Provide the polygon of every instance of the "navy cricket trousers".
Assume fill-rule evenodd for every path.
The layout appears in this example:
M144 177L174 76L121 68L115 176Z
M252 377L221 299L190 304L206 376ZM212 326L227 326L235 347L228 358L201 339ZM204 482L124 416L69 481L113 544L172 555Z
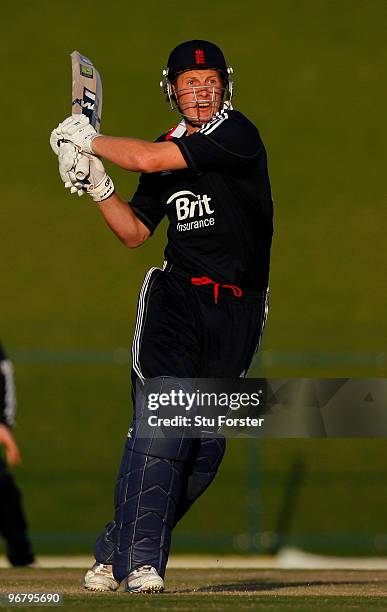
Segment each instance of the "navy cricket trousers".
M134 391L137 382L156 377L193 378L235 378L244 376L259 345L266 319L268 306L267 291L242 293L237 287L216 285L205 276L192 281L192 276L170 264L165 264L163 269L153 268L147 273L138 300L136 325L132 348L132 382ZM162 444L156 439L137 438L132 432L126 442L115 489L115 520L107 525L97 542L95 549L96 560L101 563L113 563L113 571L117 580L122 580L133 570L143 565L153 565L163 577L169 553L172 529L213 480L224 454L225 442L224 437L175 440Z

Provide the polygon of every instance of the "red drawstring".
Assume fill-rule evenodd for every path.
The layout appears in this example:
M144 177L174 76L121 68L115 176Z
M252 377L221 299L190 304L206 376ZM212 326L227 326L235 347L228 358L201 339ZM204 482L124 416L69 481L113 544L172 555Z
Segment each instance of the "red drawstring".
M210 284L214 284L214 300L217 305L219 292L219 287L231 289L235 297L239 298L243 296L243 290L237 286L233 285L218 283L207 277L204 276L199 278L191 278L191 283L197 286Z

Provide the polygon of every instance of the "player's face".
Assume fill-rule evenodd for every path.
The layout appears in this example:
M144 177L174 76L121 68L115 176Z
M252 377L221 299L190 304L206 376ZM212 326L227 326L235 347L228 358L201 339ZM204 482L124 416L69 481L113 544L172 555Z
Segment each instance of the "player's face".
M174 91L179 109L182 115L192 124L196 126L200 126L209 121L214 114L219 110L222 98L223 90L223 83L218 71L211 69L206 70L195 70L187 71L177 76L174 86Z

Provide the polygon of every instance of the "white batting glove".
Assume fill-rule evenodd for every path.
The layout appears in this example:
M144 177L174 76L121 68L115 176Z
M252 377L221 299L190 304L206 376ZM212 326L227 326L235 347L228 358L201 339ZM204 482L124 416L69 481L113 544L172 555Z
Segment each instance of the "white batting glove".
M62 180L64 184L65 188L69 188L71 193L77 193L79 197L83 195L84 191L80 186L75 186L70 178L69 172L74 168L75 168L78 161L80 155L78 151L72 143L64 143L64 142L60 145L58 158L59 164L59 173Z
M93 155L82 153L77 153L76 157L71 160L68 156L63 160L63 170L72 186L72 193L80 190L89 194L95 202L100 202L111 196L114 191L114 185L112 179L107 175L104 167L100 159ZM82 179L77 178L77 167L81 167L84 173L86 169L86 176ZM69 171L67 169L72 160L73 164ZM87 160L88 164L84 162Z
M93 154L92 146L91 144L94 137L98 136L98 134L94 128L90 125L89 120L86 116L77 114L69 117L61 123L51 132L50 141L51 148L56 155L59 155L59 151L60 145L64 142L71 142L82 152Z

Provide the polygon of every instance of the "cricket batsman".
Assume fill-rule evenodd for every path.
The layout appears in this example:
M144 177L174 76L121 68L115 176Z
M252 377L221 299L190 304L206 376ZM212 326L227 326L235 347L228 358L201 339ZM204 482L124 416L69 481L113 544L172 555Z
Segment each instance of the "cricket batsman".
M273 209L265 148L256 127L243 114L232 107L232 71L217 45L203 40L191 40L178 45L171 53L163 74L162 87L169 104L182 116L178 125L152 142L132 138L107 136L97 133L84 115L74 115L65 120L52 132L50 142L59 159L59 171L65 186L73 193L89 193L109 227L128 248L138 247L152 236L163 217L167 215L169 224L164 266L149 269L140 292L132 350L132 380L134 393L137 383L160 377L199 378L233 378L245 376L261 338L268 310L268 285ZM162 593L173 528L214 479L225 450L225 438L172 438L164 440L136 436L135 417L125 445L115 490L115 516L98 539L95 548L95 563L85 576L84 588L97 591L115 591L123 580L127 592ZM105 172L101 159L105 159L129 171L141 173L137 190L128 204L115 191L113 181ZM76 178L76 165L86 156L89 160L89 173L83 181Z

